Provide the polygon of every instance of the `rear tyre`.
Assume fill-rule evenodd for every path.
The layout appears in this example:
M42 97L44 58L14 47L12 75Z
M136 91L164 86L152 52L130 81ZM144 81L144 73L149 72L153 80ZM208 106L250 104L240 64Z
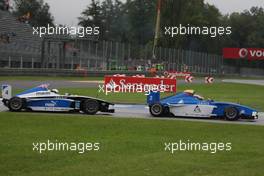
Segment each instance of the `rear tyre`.
M95 114L99 111L100 107L100 103L96 100L92 99L86 99L88 100L84 100L82 104L82 108L81 110L85 113L90 115L94 115Z
M225 114L224 112L226 120L233 121L235 121L239 119L239 114L238 110L234 107L227 107L225 110Z
M169 107L165 106L164 108L163 106L163 111L162 115L168 117L169 117L173 116L171 112L170 111Z
M24 100L18 97L15 97L11 98L8 102L8 107L10 111L17 112L21 111L24 107L25 103Z
M155 117L161 117L163 115L164 109L162 105L160 104L154 104L150 106L149 110L151 115Z

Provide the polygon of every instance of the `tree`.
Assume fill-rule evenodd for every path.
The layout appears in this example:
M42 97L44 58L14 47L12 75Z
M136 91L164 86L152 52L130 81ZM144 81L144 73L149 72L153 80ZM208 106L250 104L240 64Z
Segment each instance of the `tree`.
M7 0L0 0L0 10L8 10L9 8L9 1Z
M257 47L264 46L263 27L264 29L264 15L263 8L254 7L241 13L234 13L230 15L222 15L216 7L207 3L203 0L163 0L162 6L161 27L161 37L159 41L159 46L169 48L179 48L204 52L222 54L222 47ZM82 17L79 18L79 24L83 26L100 26L101 39L126 42L144 45L153 43L157 0L152 1L148 0L127 0L124 4L119 0L103 0L101 4L99 0L92 0L92 3L82 13ZM224 35L213 38L209 35L179 35L173 38L167 35L164 35L166 26L172 27L174 26L178 27L180 23L184 26L205 27L232 27L232 35Z
M256 7L252 7L250 10L252 18L252 21L250 22L254 23L253 32L250 34L249 35L247 41L249 46L252 47L257 47L264 46L264 30L263 32L264 26L264 9L262 8Z
M128 28L126 23L127 19L127 16L125 10L124 5L121 1L117 0L106 0L102 2L102 14L105 30L105 38L109 40L122 41L126 41L127 39Z
M102 17L101 10L100 2L97 0L92 0L91 4L81 13L82 16L78 18L79 20L79 25L86 27L89 26L100 26L101 24Z
M102 16L102 10L100 2L97 0L92 0L91 4L81 13L81 17L77 18L79 19L79 25L85 27L99 27L100 33L100 37L103 38L104 38L105 34L104 32L105 30L103 23L104 23L104 20Z
M43 2L43 0L15 0L15 6L14 11L13 13L18 17L24 16L26 14L30 14L30 18L29 23L33 26L47 26L48 24L53 25L53 22L54 20L50 12L49 11L50 8L48 4Z
M189 1L181 0L168 0L164 2L162 9L162 30L167 26L178 26L181 24L184 26L191 26L200 27L207 26L205 27L216 26L221 26L221 18L222 16L218 9L214 6L204 2L204 0L187 0ZM173 38L164 35L161 39L160 45L168 47L177 48L189 49L194 50L208 52L218 52L222 49L219 49L219 37L215 38L211 38L210 36L200 35L178 35L177 37Z
M101 3L98 1L92 0L91 4L81 13L82 17L79 17L79 25L86 27L90 26L95 27L95 26L100 27L101 39L108 40L122 41L126 40L124 34L126 30L125 22L125 18L123 10L123 4L121 1L117 0L106 0Z
M142 0L136 0L132 1L128 1L126 6L128 10L127 11L130 29L129 28L130 37L130 41L135 43L144 44L145 44L153 40L155 23L156 1Z
M244 12L240 13L233 13L229 16L228 21L229 25L232 27L233 31L231 37L227 40L225 44L229 46L238 47L257 47L264 46L264 30L263 32L264 24L264 12L263 8L253 7L249 10L245 10Z

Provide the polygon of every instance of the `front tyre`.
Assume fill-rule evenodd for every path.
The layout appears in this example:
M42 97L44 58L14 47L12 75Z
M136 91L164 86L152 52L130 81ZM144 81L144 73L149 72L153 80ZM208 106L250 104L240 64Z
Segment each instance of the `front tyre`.
M15 97L11 98L8 102L8 107L10 111L17 112L21 111L24 107L25 103L24 100L18 97Z
M239 119L239 114L238 110L234 107L227 107L225 110L225 114L224 112L226 120L233 121L235 121Z
M99 111L100 107L100 103L96 100L92 99L86 99L88 100L84 100L82 104L82 108L81 110L85 113L90 115L94 115L95 114Z
M163 114L164 109L162 105L160 104L154 104L150 106L149 109L151 115L155 117L161 117Z

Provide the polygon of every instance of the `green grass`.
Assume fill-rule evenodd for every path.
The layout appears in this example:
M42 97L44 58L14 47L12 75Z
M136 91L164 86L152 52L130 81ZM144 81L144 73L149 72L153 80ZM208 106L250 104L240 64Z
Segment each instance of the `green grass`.
M264 144L264 128L260 126L205 123L197 122L150 120L136 119L116 119L109 117L59 114L15 113L6 112L0 114L0 175L19 176L52 176L93 175L100 176L107 175L122 176L126 175L131 176L147 176L152 175L173 176L177 175L184 176L250 176L262 176L264 172L263 162L264 162L263 148ZM84 154L77 154L77 152L53 151L47 152L40 154L32 150L32 142L46 142L47 140L65 142L100 142L100 152L87 152ZM232 142L232 151L219 151L215 154L200 151L178 152L171 154L164 151L164 142L178 142L179 140L197 142L206 142L210 143L215 142Z
M238 84L226 83L218 83L210 85L202 84L178 85L178 91L182 91L188 89L193 89L199 94L206 98L210 98L219 101L225 101L244 104L258 109L259 110L264 111L264 92L263 94L264 87L255 85ZM142 93L111 93L107 95L103 93L98 93L98 88L64 88L60 89L61 93L69 92L69 93L82 95L93 96L111 101L117 103L117 102L130 103L145 103L147 97ZM171 94L162 94L162 96L167 96Z
M79 81L96 80L102 80L105 78L101 77L68 77L52 76L0 76L0 81L8 81L12 80L14 81L18 80L27 81L41 81L58 80L67 80L74 81L72 80Z

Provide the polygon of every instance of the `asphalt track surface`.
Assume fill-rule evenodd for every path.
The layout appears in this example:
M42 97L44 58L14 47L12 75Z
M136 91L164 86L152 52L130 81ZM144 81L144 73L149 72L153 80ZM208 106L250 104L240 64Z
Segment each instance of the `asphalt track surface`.
M115 107L116 112L113 114L106 114L111 117L120 118L132 118L160 120L172 120L195 121L202 122L219 123L238 124L255 125L259 125L264 126L264 114L263 112L259 113L259 118L260 119L248 121L250 120L241 120L233 122L223 120L211 119L205 119L183 118L173 117L167 118L155 118L150 116L148 107L145 105L120 104L119 104L118 103ZM50 83L52 87L52 88L81 87L85 88L94 87L98 87L99 84L103 84L102 82L94 81L59 81L55 80L57 81L46 81L45 83ZM39 85L44 83L44 82L38 81L4 81L6 82L1 81L0 84L9 84L18 89L25 89ZM262 80L223 80L223 82L243 83L246 84L264 85L264 81ZM8 109L7 108L3 106L2 102L0 100L0 112L7 111ZM193 83L198 84L203 82L203 80L197 80ZM184 80L180 80L179 79L178 84L185 84ZM99 113L99 115L103 115L101 114ZM220 82L222 81L217 81Z
M153 117L149 114L149 110L147 106L145 105L136 105L122 104L119 104L115 105L115 110L116 112L112 114L104 113L98 113L98 116L103 115L116 118L135 118L140 119L159 120L173 120L192 121L202 122L219 123L237 124L254 125L259 125L264 126L264 113L260 113L259 115L259 119L255 120L244 120L234 121L234 122L222 120L214 119L203 119L187 118L169 117L159 118ZM0 101L0 112L4 112L8 110Z

